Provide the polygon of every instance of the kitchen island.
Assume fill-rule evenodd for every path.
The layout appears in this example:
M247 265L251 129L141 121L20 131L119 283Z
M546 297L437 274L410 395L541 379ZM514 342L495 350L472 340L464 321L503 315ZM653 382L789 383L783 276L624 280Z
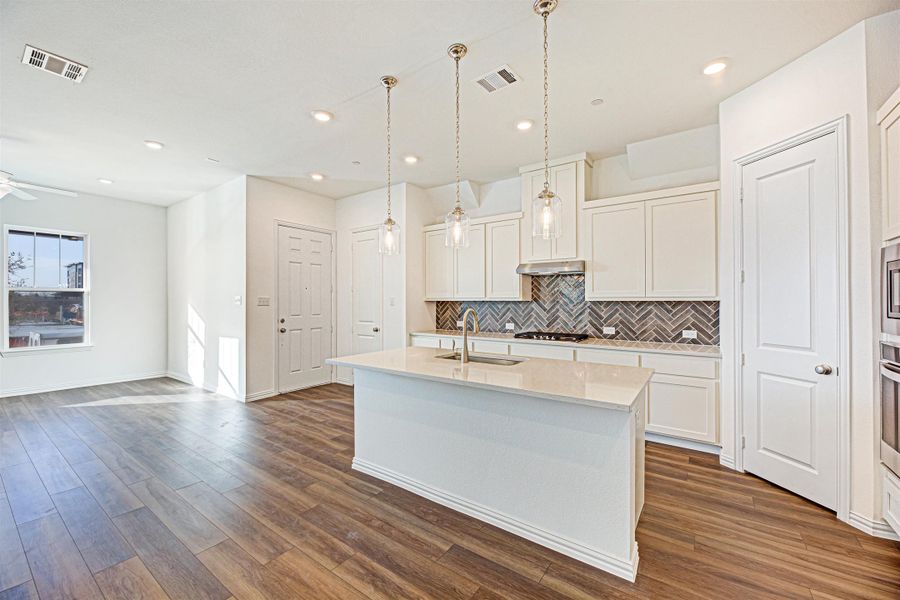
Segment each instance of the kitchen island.
M442 357L448 351L411 347L394 350L329 359L330 364L354 368L355 446L353 468L631 581L635 578L638 561L635 528L643 502L643 406L651 369L535 358L504 357L506 364L467 363Z

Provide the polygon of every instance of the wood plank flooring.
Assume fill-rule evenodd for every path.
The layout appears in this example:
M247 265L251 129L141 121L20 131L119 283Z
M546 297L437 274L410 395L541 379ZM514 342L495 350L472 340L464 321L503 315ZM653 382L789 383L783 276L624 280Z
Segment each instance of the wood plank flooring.
M900 544L870 537L836 520L832 513L754 477L719 467L716 457L654 444L647 446L646 505L637 531L641 563L634 585L350 469L353 452L353 388L333 384L251 404L237 403L167 379L161 379L2 399L0 409L0 598L150 600L363 599L457 599L461 600L643 598L720 600L725 598L900 599Z

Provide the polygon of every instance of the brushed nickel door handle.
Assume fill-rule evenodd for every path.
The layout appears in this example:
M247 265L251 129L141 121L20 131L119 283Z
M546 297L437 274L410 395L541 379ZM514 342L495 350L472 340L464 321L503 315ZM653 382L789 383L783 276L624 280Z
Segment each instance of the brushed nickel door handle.
M829 365L825 364L821 364L816 366L814 370L816 374L823 375L829 375L833 372L833 368Z
M378 327L373 327L372 330L374 332L379 332L380 330L380 328Z
M279 329L280 333L286 333L286 328L283 327Z

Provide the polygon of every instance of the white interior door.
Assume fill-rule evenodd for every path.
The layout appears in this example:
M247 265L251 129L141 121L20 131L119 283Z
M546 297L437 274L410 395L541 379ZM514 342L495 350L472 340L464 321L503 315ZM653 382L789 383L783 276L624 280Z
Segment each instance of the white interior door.
M332 356L332 243L330 234L286 226L278 226L278 306L279 374L278 381L279 393L332 382L332 370L324 361Z
M352 343L351 352L355 354L380 351L383 347L382 340L382 256L378 251L378 242L377 229L353 232L351 243L352 269L351 278L352 311Z
M742 375L743 426L746 445L743 456L745 469L826 507L837 509L839 381L836 367L839 357L839 206L837 134L833 132L744 166L742 175L743 201L743 348L746 363Z

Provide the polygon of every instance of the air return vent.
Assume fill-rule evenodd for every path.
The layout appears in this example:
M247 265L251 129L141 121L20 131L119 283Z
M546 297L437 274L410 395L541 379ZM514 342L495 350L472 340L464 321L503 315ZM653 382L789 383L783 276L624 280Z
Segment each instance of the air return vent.
M492 93L498 90L509 86L519 81L518 77L511 69L508 65L502 65L496 69L485 74L476 80L476 83L489 93Z
M22 60L23 64L27 64L41 70L46 71L74 82L81 82L88 70L88 67L65 58L31 46L26 44Z

